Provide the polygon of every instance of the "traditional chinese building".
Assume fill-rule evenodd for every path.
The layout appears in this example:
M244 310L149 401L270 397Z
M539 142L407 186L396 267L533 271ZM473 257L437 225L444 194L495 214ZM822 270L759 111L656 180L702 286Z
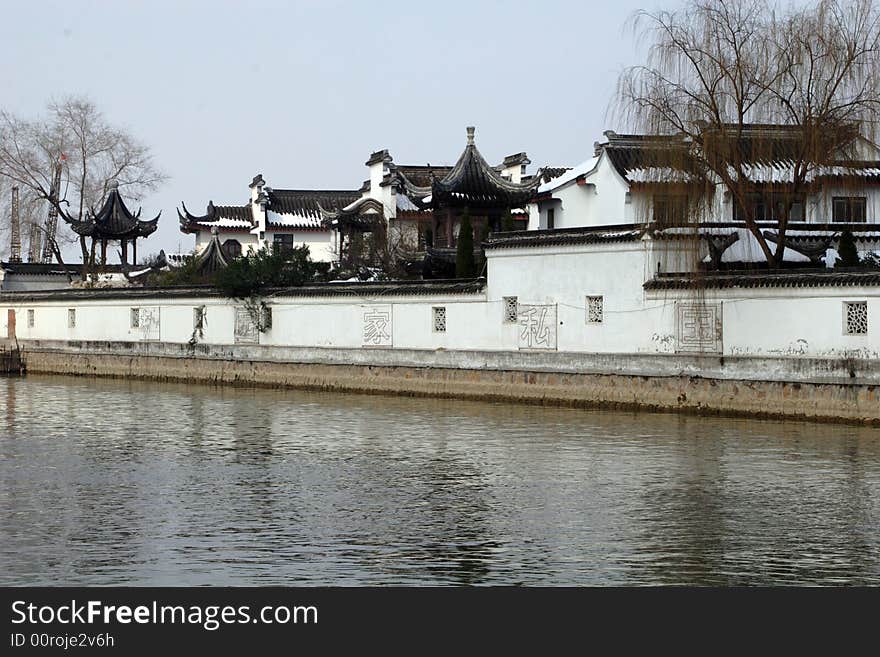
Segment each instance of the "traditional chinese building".
M386 231L390 248L400 252L438 257L449 256L456 245L461 218L466 210L470 214L476 244L487 231L499 230L504 217L510 215L510 228L524 230L527 226L527 205L541 183L564 172L564 168L544 169L533 175L527 175L528 156L524 151L508 156L500 165L490 166L475 145L474 127L468 127L466 147L454 166L410 165L397 165L387 150L375 151L366 162L370 176L361 189L361 198L337 211L324 212L325 223L340 233L340 242L343 249L356 235L381 229Z
M280 248L291 248L305 245L309 246L312 259L318 261L332 261L338 259L339 248L334 230L322 222L321 210L333 210L347 206L359 198L361 194L355 190L308 190L274 189L267 185L261 175L257 175L250 184L251 199L243 205L215 205L210 200L203 215L193 215L183 203L182 210L178 210L181 231L196 236L195 250L198 254L212 242L214 230L218 233L224 256L227 260L241 255L248 250L257 250L266 245L276 245Z
M141 210L133 214L127 207L120 194L117 181L112 181L106 198L100 210L88 214L85 219L79 221L64 214L65 220L76 234L91 239L94 247L100 245L99 260L101 265L107 265L107 245L115 242L120 245L121 264L137 264L137 240L148 236L156 230L161 211L154 219L147 221L140 220ZM131 261L129 262L129 245L131 245Z
M758 243L746 225L744 207L720 181L700 171L700 162L692 157L693 145L680 135L631 135L606 131L605 141L596 143L592 157L561 176L541 185L530 206L530 230L631 227L644 226L668 236L685 234L681 226L691 225L690 233L700 238L700 263L714 269L767 261ZM833 262L840 235L845 229L855 237L859 251L872 252L880 248L880 147L854 131L849 142L823 155L822 163L808 162L796 165L804 137L796 126L756 125L742 129L738 142L730 144L725 151L739 153L751 189L746 199L752 217L766 240L775 245L783 210L787 210L785 263L806 267L824 267ZM795 186L795 165L808 168L805 184Z

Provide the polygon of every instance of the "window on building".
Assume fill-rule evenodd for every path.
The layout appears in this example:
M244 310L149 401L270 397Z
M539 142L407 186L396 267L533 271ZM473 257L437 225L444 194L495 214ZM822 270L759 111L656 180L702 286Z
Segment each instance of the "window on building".
M294 238L293 234L274 234L273 240L274 248L281 253L288 253L292 251L294 247Z
M653 199L653 218L654 222L662 225L680 225L688 223L688 213L689 201L687 196L683 195L656 195Z
M140 308L130 308L130 328L140 328Z
M547 229L555 229L555 208L549 208L547 211Z
M432 307L433 315L433 332L446 332L446 307Z
M235 239L229 239L222 243L222 247L223 255L228 259L232 259L240 257L242 254L242 247L240 242Z
M844 302L843 306L844 312L844 333L847 335L864 335L868 333L868 310L866 301L860 301L856 302Z
M768 193L764 194L748 194L746 202L751 210L755 221L780 221L784 217L786 204L789 204L788 215L788 221L804 221L804 200L802 196L794 197L777 194ZM740 203L734 203L734 221L746 221L747 213Z
M28 309L27 314L27 324L28 328L33 328L35 325L35 311L32 309Z
M518 297L514 296L503 297L503 323L516 323L518 320Z
M602 323L604 316L604 307L603 296L600 295L586 296L586 319L587 323Z
M68 328L76 328L76 309L68 309Z
M199 330L204 328L205 314L205 306L199 306L194 308L193 309L193 325L194 329L199 329Z
M862 223L866 222L866 197L834 197L832 201L832 222L843 222Z

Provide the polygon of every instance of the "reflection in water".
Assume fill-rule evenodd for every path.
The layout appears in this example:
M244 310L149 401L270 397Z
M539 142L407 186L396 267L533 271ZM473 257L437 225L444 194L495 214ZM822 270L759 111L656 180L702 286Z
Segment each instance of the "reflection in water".
M246 584L269 585L444 584L699 584L880 583L880 431L868 428L561 409L402 398L220 388L104 380L29 377L0 379L0 539L0 584Z

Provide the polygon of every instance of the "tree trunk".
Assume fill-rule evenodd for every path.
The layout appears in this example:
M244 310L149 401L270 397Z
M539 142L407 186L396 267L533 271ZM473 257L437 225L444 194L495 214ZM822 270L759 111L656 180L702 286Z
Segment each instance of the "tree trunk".
M81 250L82 255L82 259L81 280L85 281L87 278L89 267L89 250L84 236L80 235L79 239Z

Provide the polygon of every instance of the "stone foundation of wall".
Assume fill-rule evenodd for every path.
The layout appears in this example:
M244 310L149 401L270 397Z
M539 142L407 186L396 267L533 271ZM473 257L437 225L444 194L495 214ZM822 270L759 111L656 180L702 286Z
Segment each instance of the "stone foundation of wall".
M251 347L248 353L235 353L232 346L181 345L125 343L36 343L22 345L23 362L27 372L177 381L414 396L442 397L569 406L623 408L838 422L880 424L880 386L853 376L854 368L865 367L857 362L813 364L812 368L792 361L776 365L772 375L778 377L788 368L795 368L790 380L732 379L710 375L725 364L712 357L699 371L699 357L669 357L663 370L657 357L618 356L617 365L604 372L579 370L576 356L570 355L568 367L529 367L529 355L470 351L470 359L455 367L441 357L433 359L442 366L425 365L431 354L395 354L394 359L372 351L366 362L340 362L346 350L302 355L299 360L279 360L279 354ZM505 369L503 364L517 355L517 369ZM744 371L745 363L733 366L733 372ZM350 350L355 360L365 350ZM636 373L640 359L643 371ZM762 363L752 363L752 372ZM563 354L553 354L549 362ZM543 361L531 359L536 366Z

